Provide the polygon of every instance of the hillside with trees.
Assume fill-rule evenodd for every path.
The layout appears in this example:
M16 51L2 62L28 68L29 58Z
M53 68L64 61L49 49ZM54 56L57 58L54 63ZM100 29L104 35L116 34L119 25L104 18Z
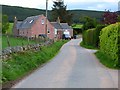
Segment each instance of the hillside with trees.
M36 15L44 14L45 16L45 10L40 9L28 8L20 7L16 6L12 6L2 5L2 10L3 14L7 15L9 17L9 21L12 22L13 22L15 15L18 19L19 20L24 20L26 17ZM92 18L96 18L97 20L101 20L102 16L104 12L102 11L98 11L84 10L68 10L70 14L71 12L73 15L73 20L72 18L73 23L79 23L83 22L82 17L87 16ZM48 10L48 18L51 22L52 19L51 15L52 11L50 10Z

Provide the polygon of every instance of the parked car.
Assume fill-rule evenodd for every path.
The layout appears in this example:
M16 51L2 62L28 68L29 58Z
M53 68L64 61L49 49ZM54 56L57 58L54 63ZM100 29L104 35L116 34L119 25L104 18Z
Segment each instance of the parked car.
M63 34L63 39L68 40L66 39L71 39L71 36L68 34Z
M39 34L39 37L47 38L47 35L45 34Z

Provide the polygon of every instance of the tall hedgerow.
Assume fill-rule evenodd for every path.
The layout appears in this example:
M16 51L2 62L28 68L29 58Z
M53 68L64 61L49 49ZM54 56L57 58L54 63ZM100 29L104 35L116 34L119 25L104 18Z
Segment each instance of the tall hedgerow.
M120 59L119 56L120 58L120 50L119 52L120 42L119 38L120 36L120 23L115 23L117 24L112 24L102 29L101 33L100 34L100 51L102 52L114 61L114 66L116 66L114 67L119 66L118 60Z
M91 29L89 29L83 32L83 44L86 45L94 46L95 48L95 37L94 39L95 35L95 28Z

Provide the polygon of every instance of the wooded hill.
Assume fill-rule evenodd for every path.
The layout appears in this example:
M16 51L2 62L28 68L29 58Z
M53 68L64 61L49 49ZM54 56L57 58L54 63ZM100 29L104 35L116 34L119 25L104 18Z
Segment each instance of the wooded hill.
M15 15L18 19L19 20L24 20L25 18L30 16L44 14L45 16L45 10L40 9L28 8L20 7L16 6L12 6L2 5L2 10L3 14L4 14L8 15L10 23L11 22L15 21L14 20ZM94 18L98 19L96 20L101 20L102 18L102 16L104 12L102 11L98 11L84 10L69 10L69 13L70 11L73 15L73 23L79 23L83 21L79 19L83 17L85 16L88 16ZM48 10L48 17L50 21L52 20L51 16L51 12L52 11Z

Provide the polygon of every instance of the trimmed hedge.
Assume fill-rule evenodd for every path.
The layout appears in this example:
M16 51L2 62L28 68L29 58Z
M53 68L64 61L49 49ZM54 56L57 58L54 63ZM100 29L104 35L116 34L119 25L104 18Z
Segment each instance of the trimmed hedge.
M116 67L120 66L118 62L120 55L120 50L119 52L118 47L120 47L120 43L118 38L120 37L120 23L115 23L117 24L112 24L102 29L101 33L100 34L100 51L102 52L109 57L114 61L114 67Z
M95 35L95 28L91 29L90 29L83 32L83 44L86 45L94 46L95 48L95 37L94 39Z
M92 29L89 29L83 32L83 44L85 45L89 45L94 47L96 48L100 47L99 46L100 39L99 41L100 31L103 30L101 29L105 27L105 25L97 25L97 27Z
M100 41L99 37L100 35L100 31L105 27L107 26L105 25L99 24L101 25L97 25L97 27L95 29L95 38L94 36L95 42L95 47L99 48Z

